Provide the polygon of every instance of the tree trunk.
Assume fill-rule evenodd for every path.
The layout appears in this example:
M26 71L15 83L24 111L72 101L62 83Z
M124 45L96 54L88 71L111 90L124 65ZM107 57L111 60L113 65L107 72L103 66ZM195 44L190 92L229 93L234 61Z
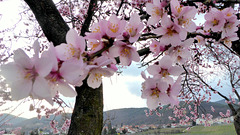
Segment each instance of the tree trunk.
M99 88L95 89L91 88L87 85L86 79L82 86L76 88L78 95L76 99L76 101L74 109L72 116L71 123L69 130L68 135L101 135L103 124L103 89L102 84Z
M102 130L103 124L103 95L102 84L98 89L93 89L88 86L86 81L86 79L81 87L76 87L77 94L76 101L69 130L69 135L100 135ZM68 25L66 24L58 11L52 0L24 0L29 6L33 12L44 33L48 40L52 42L55 46L62 43L66 43L66 34L69 29ZM82 29L81 34L82 36L87 31L91 21L93 15L97 0L91 0L89 8L88 15L84 23L84 29Z
M240 135L240 107L237 111L237 112L234 116L234 124L235 130L237 134L238 135Z
M50 42L54 42L53 43L55 46L60 44L62 43L66 43L66 33L68 32L69 28L68 26L61 16L52 0L24 0L28 5L34 14L45 35Z

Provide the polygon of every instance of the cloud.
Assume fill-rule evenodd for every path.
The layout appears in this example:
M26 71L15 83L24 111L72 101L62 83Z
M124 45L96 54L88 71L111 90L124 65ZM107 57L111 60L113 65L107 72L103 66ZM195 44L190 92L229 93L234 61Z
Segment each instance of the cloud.
M129 82L129 80L133 80L134 78L136 81L136 77L128 76L120 76L114 75L111 80L108 78L104 78L103 80L104 106L104 111L109 110L121 108L128 108L135 107L133 108L142 107L146 107L146 101L139 96L130 92L128 84L125 82ZM139 91L141 90L140 88Z
M139 77L136 77L136 79L131 81L126 82L127 87L130 93L132 94L140 97L142 92L141 91L141 84L143 81L136 80L138 79L143 80Z
M128 91L134 95L139 96L141 96L141 85L144 80L143 79L141 76L141 72L146 68L138 68L140 67L139 63L135 63L135 62L131 64L131 66L124 68L120 69L123 71L122 74L121 74L117 77L120 78L124 81L124 83L127 87Z
M122 72L122 75L133 76L139 76L141 73L145 68L140 68L139 69L140 65L141 64L134 62L128 67L124 67L119 69L124 72Z

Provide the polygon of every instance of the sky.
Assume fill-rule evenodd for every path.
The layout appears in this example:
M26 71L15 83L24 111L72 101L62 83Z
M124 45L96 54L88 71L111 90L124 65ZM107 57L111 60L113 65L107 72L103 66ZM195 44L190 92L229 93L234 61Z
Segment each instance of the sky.
M118 75L114 75L110 78L105 78L103 79L103 83L104 111L115 109L124 108L132 108L147 107L146 104L146 100L141 98L141 84L144 80L142 78L140 74L143 69L139 67L138 63L133 63L130 67L126 68L122 68L120 69L124 72L122 74ZM3 2L0 2L0 14L4 14L0 17L0 31L4 28L8 27L12 27L19 18L20 20L20 16L18 16L18 11L19 13L18 7L22 5L21 4L16 2L16 0L7 0ZM29 112L29 107L32 103L31 101L20 105L12 114L16 115L21 114L21 117L29 118L38 116L33 112ZM0 110L1 110L10 106L16 106L20 103L16 101L15 101L2 106L0 106ZM74 98L63 98L66 102L71 104L71 106L74 106ZM213 101L215 101L220 100L219 96L217 96L213 95ZM16 44L24 44L24 42L19 42L17 43L12 43L14 47L15 45ZM43 101L43 104L50 107L50 106L47 102ZM73 109L71 108L66 111L70 111ZM227 89L227 85L226 87L223 87L223 89ZM11 6L7 5L11 4Z
M108 110L120 108L140 107L146 107L146 100L141 98L141 83L145 80L141 78L141 73L142 69L139 69L135 62L133 65L132 65L126 69L124 69L122 74L112 76L111 79L107 78L104 78L103 82L104 102L104 110Z

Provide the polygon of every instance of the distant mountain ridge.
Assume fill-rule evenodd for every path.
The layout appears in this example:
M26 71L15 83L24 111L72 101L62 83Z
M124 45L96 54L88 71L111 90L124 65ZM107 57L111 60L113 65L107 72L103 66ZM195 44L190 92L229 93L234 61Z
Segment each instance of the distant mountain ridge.
M217 103L225 105L227 104L225 99L224 99L214 102ZM238 103L240 101L237 99L235 99L236 103Z
M13 125L16 124L20 123L28 119L20 117L19 117L9 114L3 114L0 118L0 127L8 127L12 126L13 123Z
M153 115L147 117L144 111L147 110L148 112L148 108L132 108L118 109L112 110L105 112L105 118L106 118L110 117L112 125L123 125L121 124L128 125L133 125L152 124L167 124L172 122L174 121L169 120L168 116L173 116L173 110L165 107L162 108L164 109L158 111L158 112L163 115L160 117L155 114L155 112L153 112ZM211 102L207 103L208 102L202 102L201 106L199 108L199 114L206 113L204 114L209 113L213 115L213 118L220 117L219 112L227 113L226 112L226 110L229 109L226 103L224 104L220 104L215 102ZM215 112L212 112L211 107L212 105L215 109ZM190 112L188 111L186 111L188 117L190 114ZM184 105L184 103L182 101L180 104ZM185 106L188 107L188 106L189 105Z
M114 126L125 125L138 125L147 124L145 125L152 124L167 124L173 122L168 119L168 116L173 116L173 112L172 110L167 108L168 107L164 107L163 109L158 111L163 115L161 117L157 116L153 111L153 115L148 117L145 115L145 110L149 111L148 110L147 108L129 108L117 109L104 112L104 119L105 123L109 122L106 120L111 120L111 124ZM50 127L49 122L54 119L55 120L59 122L60 124L64 122L63 117L63 115L61 115L56 117L52 116L48 119L43 116L41 120L39 120L36 118L27 119L19 117L18 117L11 121L12 125L11 127L21 127L27 131L32 130L38 128L45 128ZM227 105L224 100L225 105L220 99L220 101L214 102L208 102L210 103L203 102L199 108L202 108L200 112L200 114L204 112L206 113L210 113L212 114L214 118L219 117L220 117L219 112L227 113L226 112L226 110L229 109ZM71 118L71 114L65 114L64 117ZM211 112L211 106L215 107L215 112ZM182 101L180 105L184 105ZM188 116L190 113L187 111ZM1 127L2 129L7 127ZM14 116L9 115L13 118ZM0 121L1 119L3 117L0 117Z

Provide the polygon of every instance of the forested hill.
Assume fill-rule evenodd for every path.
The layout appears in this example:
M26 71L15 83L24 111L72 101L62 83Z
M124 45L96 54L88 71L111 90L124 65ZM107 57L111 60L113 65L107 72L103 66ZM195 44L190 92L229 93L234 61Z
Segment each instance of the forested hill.
M145 114L145 110L149 111L148 110L147 108L130 108L111 110L104 113L104 119L110 119L113 126L122 124L125 125L133 125L152 124L166 124L174 122L168 119L168 116L173 116L173 112L172 109L168 109L165 107L161 110L158 111L163 115L161 117L157 116L154 111L153 114L153 115L147 117ZM209 103L203 102L199 108L199 113L210 113L212 114L214 118L219 117L220 117L219 112L227 113L226 112L226 110L229 109L226 103L224 104L220 104L216 102L211 102ZM212 105L215 109L215 112L212 112L211 107ZM187 110L188 116L190 116L189 110L188 112ZM182 102L181 105L184 105ZM188 107L188 106L189 105L185 106Z
M128 125L157 124L166 124L171 123L173 122L168 119L168 116L173 116L172 110L165 107L163 109L159 111L162 115L161 117L157 116L154 112L151 116L147 117L145 114L145 110L149 111L148 110L147 108L131 108L117 109L104 112L104 116L105 122L110 119L113 126L120 125ZM27 131L39 128L49 127L49 122L54 119L60 123L64 122L62 117L61 116L56 117L52 116L48 119L47 120L44 116L41 120L36 119L38 118L26 119L18 118L11 120L11 126L9 127L21 127ZM199 106L199 112L211 113L215 119L215 117L220 117L219 112L227 113L226 112L226 110L230 108L225 104L220 104L217 102L211 102L209 103L203 102L201 106L200 108ZM64 114L66 115L62 115L63 116L69 118L71 117L71 114ZM212 105L215 109L214 113L210 110ZM188 111L187 110L188 116L190 116ZM181 105L185 105L182 102ZM3 128L7 128L5 127L0 127ZM13 116L9 117L12 118Z

